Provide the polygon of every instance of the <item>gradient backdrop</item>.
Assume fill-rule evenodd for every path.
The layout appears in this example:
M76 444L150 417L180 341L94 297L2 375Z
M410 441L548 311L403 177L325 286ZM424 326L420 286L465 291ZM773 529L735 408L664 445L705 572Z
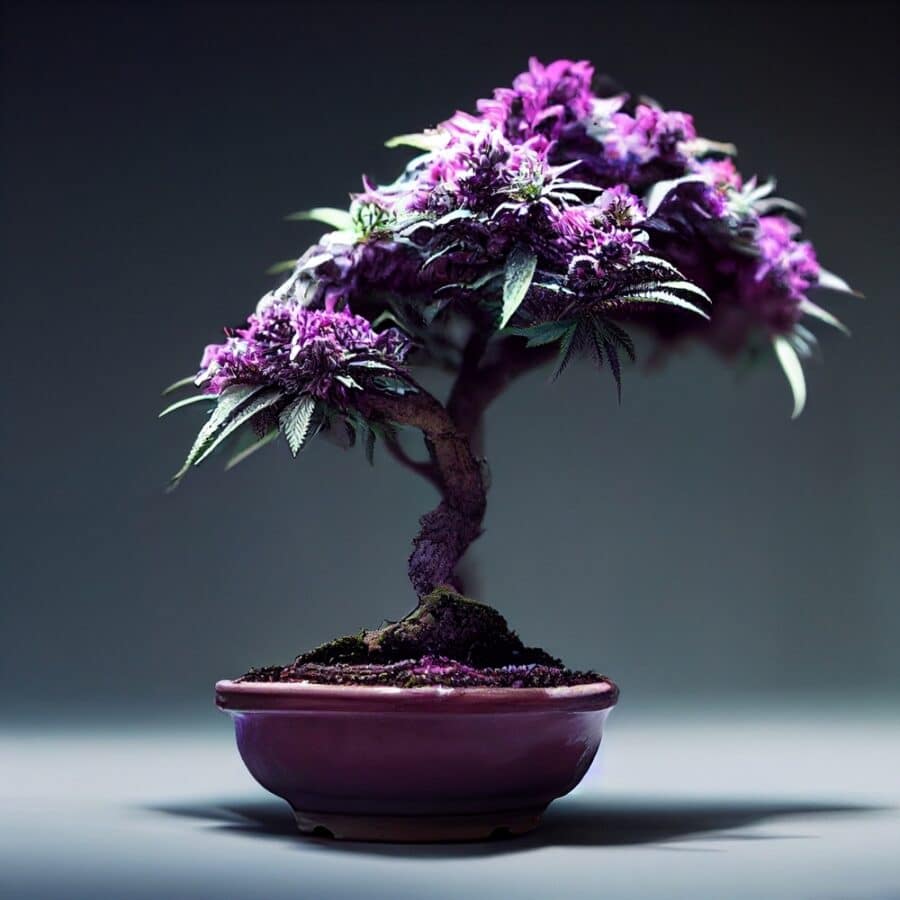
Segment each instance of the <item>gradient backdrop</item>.
M477 546L483 599L501 608L526 640L616 677L631 709L686 698L695 702L824 690L897 691L900 668L898 329L897 38L893 4L679 3L481 3L32 3L5 5L2 48L3 378L2 675L17 691L5 714L20 718L212 716L212 682L258 664L282 661L331 636L401 616L413 603L404 564L418 516L435 503L429 489L382 456L372 472L361 454L316 442L296 463L280 444L226 475L213 466L196 471L173 496L162 491L200 424L196 410L157 423L160 387L195 369L202 347L244 316L270 284L265 267L299 252L317 236L316 226L282 221L294 209L343 203L363 172L390 179L407 156L381 147L384 138L434 123L512 79L531 55L587 57L632 89L694 113L702 134L738 143L745 172L778 173L781 191L805 205L822 261L864 291L868 299L827 298L855 334L850 341L822 329L824 364L811 366L809 409L792 423L788 388L774 363L742 378L702 351L672 359L663 371L627 370L621 408L610 379L578 366L553 386L542 373L517 384L493 409L488 431L493 480L486 534Z

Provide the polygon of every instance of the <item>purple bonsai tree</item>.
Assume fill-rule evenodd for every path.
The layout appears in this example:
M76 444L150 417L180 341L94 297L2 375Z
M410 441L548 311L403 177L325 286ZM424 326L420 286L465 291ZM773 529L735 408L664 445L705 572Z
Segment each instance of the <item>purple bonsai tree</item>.
M592 65L562 60L545 66L532 59L528 71L478 104L476 114L459 112L435 128L388 142L420 151L391 185L364 184L347 209L314 209L290 218L319 221L330 229L298 259L278 266L288 279L261 299L246 323L204 351L199 371L171 388L196 386L201 392L172 404L165 412L199 401L213 407L174 481L228 442L233 446L228 468L282 434L295 457L317 433L347 445L360 439L370 457L377 438L402 465L435 485L441 503L422 517L409 562L409 578L420 599L445 586L459 586L456 565L482 528L488 488L481 426L491 402L519 375L554 361L554 378L578 355L608 369L619 391L622 358L635 359L631 331L644 328L664 346L689 340L706 343L729 360L771 346L792 389L794 417L806 402L802 362L816 342L804 323L811 318L843 329L838 320L809 297L818 287L850 292L849 285L820 266L811 243L800 239L800 207L772 195L775 183L743 178L733 163L734 147L697 136L691 116L612 90L592 90ZM455 380L444 402L428 392L416 378L426 366L449 372ZM414 454L400 441L400 429L416 429L424 439L423 453ZM326 663L352 658L333 648L315 658ZM383 632L369 632L368 650L385 645ZM471 663L475 639L461 644Z

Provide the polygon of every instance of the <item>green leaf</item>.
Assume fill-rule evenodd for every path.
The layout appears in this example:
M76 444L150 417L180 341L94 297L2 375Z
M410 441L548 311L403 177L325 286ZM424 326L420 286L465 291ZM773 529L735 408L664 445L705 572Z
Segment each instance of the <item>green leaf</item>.
M365 452L365 456L369 465L374 465L374 453L376 438L375 431L370 427L366 427Z
M855 290L843 279L828 270L821 268L820 271L818 281L815 287L823 288L840 292L849 293L862 298L862 294Z
M697 295L707 302L712 303L711 299L705 291L697 285L689 281L683 280L671 280L658 283L652 286L654 288L660 288L672 290L678 290Z
M162 396L172 393L184 387L196 385L196 375L191 375L178 380L166 387L162 392Z
M642 264L663 270L681 279L685 276L672 264L666 260L652 255L644 254L638 254L632 257L632 264Z
M504 274L504 270L492 270L479 277L474 281L463 286L469 290L476 291L483 287L490 282Z
M537 255L531 251L517 246L510 254L506 262L504 273L503 296L503 305L500 325L501 329L506 326L524 299L531 284L537 263Z
M158 418L161 418L183 407L202 401L213 402L216 398L210 395L199 394L188 397L173 403L159 413Z
M311 427L316 407L316 401L307 395L302 395L282 411L279 418L281 428L287 440L292 455L296 457L305 444L310 435Z
M631 294L627 296L617 297L616 299L628 302L637 302L660 303L685 309L693 312L708 320L709 318L708 314L693 304L676 294L662 290L649 290L644 292Z
M261 448L275 439L279 434L279 428L273 428L261 438L254 439L236 453L230 457L225 467L226 471L231 469Z
M527 347L533 347L546 345L562 338L573 323L569 320L540 323L535 325L519 327L507 327L504 332L527 338Z
M705 183L705 179L699 175L686 175L678 178L660 181L653 185L645 197L646 219L652 217L670 193L682 184L698 182Z
M278 401L283 395L282 391L276 388L264 388L236 410L209 444L192 464L196 466L209 456L227 437L255 415Z
M567 330L560 345L560 352L558 357L557 366L552 378L555 381L564 372L572 358L577 347L577 343L576 339L579 335L580 329L580 323L573 323Z
M336 231L354 231L354 224L351 214L345 210L334 208L322 207L293 213L285 217L287 221L316 221L330 226Z
M824 322L841 331L849 337L850 333L849 329L836 317L828 311L807 299L802 299L799 305L800 311L805 314Z
M447 135L437 131L430 131L421 133L396 135L385 142L386 148L409 147L429 152L443 147L447 142Z
M221 427L234 411L250 398L264 389L257 386L247 385L234 385L224 389L217 399L217 403L210 416L199 432L180 470L173 476L172 485L176 485L209 445Z
M418 392L418 387L411 383L396 377L386 376L379 376L371 380L372 385L377 388L386 392L401 395Z
M293 270L299 260L296 259L287 259L275 263L267 268L265 274L272 275L282 274Z
M806 386L802 365L796 351L789 341L784 336L776 336L772 339L775 353L789 383L793 397L793 404L792 419L796 419L803 410L806 400Z

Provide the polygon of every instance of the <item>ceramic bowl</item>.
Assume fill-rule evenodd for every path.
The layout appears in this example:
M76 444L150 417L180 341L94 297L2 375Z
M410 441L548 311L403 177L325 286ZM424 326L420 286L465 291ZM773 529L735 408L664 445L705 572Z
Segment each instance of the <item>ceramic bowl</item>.
M264 788L290 803L300 830L344 839L390 841L434 841L483 839L499 833L521 834L536 827L547 804L571 791L584 776L598 749L606 719L619 693L610 681L556 688L353 687L296 683L244 683L225 680L216 685L216 705L234 719L238 749L250 773Z

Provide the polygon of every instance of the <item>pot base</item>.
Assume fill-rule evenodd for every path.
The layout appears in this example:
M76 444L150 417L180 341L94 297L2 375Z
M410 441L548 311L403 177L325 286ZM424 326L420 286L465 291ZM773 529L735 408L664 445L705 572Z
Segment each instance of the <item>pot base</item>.
M531 809L493 812L478 814L435 816L419 816L351 815L294 811L298 829L303 833L343 840L374 842L402 842L411 843L476 841L528 833L537 827L545 807Z

